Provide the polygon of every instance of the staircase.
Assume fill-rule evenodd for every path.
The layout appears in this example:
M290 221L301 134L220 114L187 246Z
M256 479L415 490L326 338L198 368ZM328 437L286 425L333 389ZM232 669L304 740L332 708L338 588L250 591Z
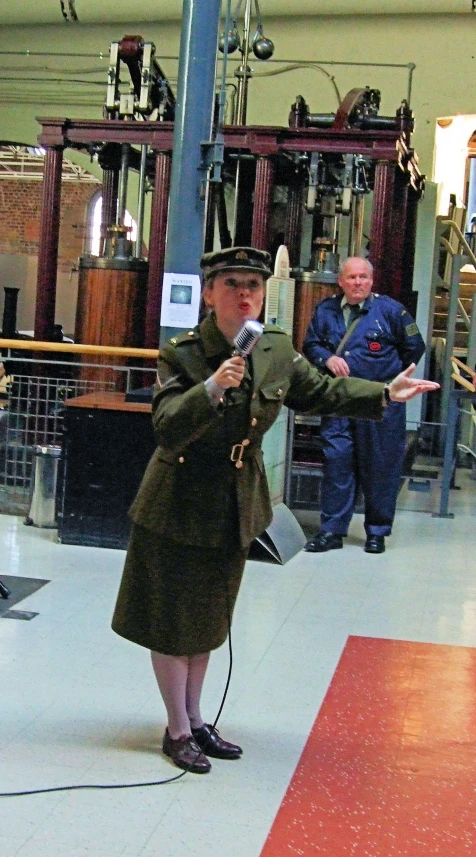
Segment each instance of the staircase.
M461 358L467 355L469 333L467 324L464 317L464 312L468 319L471 315L472 301L476 291L476 273L462 271L459 290L459 310L456 322L455 333L455 353ZM449 305L449 289L443 286L437 286L435 297L435 308L433 320L433 338L446 340Z

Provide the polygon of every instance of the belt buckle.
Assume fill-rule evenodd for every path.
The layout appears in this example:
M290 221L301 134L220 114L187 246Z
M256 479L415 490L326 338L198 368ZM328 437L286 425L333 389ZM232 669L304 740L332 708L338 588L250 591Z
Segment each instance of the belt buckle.
M243 467L243 463L242 459L245 447L244 443L237 443L232 446L232 448L230 456L230 460L234 463L236 468L240 469Z

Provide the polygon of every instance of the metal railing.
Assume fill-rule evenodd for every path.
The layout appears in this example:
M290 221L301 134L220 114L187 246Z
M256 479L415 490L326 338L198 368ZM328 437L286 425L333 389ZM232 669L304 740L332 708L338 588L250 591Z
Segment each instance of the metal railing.
M65 403L70 399L95 392L122 390L128 392L134 386L151 386L155 379L155 367L134 366L54 360L39 357L39 352L61 352L105 356L112 360L113 356L156 359L158 350L133 349L80 345L69 343L45 343L27 340L0 340L0 359L8 364L9 377L5 388L6 396L1 403L0 414L0 513L22 514L28 510L31 488L33 451L36 446L61 447ZM110 380L83 377L89 370L107 372ZM16 356L19 351L34 352L35 356Z
M476 358L476 302L473 297L471 316L466 312L459 295L461 267L469 263L476 267L476 257L456 221L448 218L438 218L440 225L449 228L451 236L456 239L455 246L446 238L440 235L439 242L449 255L451 261L450 270L450 284L444 284L449 291L449 300L447 326L445 341L444 357L442 363L442 378L441 411L444 420L449 410L449 403L452 387L452 360L455 348L455 336L457 319L461 319L468 332L467 361L469 365L473 365ZM444 443L444 433L441 441Z

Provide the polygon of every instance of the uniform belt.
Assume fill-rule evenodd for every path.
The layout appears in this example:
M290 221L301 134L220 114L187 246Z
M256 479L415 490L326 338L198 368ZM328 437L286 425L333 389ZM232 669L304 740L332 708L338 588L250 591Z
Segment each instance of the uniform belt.
M243 457L245 453L253 453L261 447L251 445L251 441L246 437L242 442L233 444L230 455L230 461L235 464L235 468L241 469L243 466ZM250 458L249 454L245 457Z

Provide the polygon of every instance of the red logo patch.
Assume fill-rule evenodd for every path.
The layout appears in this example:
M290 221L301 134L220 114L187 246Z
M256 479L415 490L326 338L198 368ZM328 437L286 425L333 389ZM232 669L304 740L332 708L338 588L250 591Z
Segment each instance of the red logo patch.
M368 346L370 351L372 352L376 352L380 351L382 347L380 343L376 341L371 341Z

